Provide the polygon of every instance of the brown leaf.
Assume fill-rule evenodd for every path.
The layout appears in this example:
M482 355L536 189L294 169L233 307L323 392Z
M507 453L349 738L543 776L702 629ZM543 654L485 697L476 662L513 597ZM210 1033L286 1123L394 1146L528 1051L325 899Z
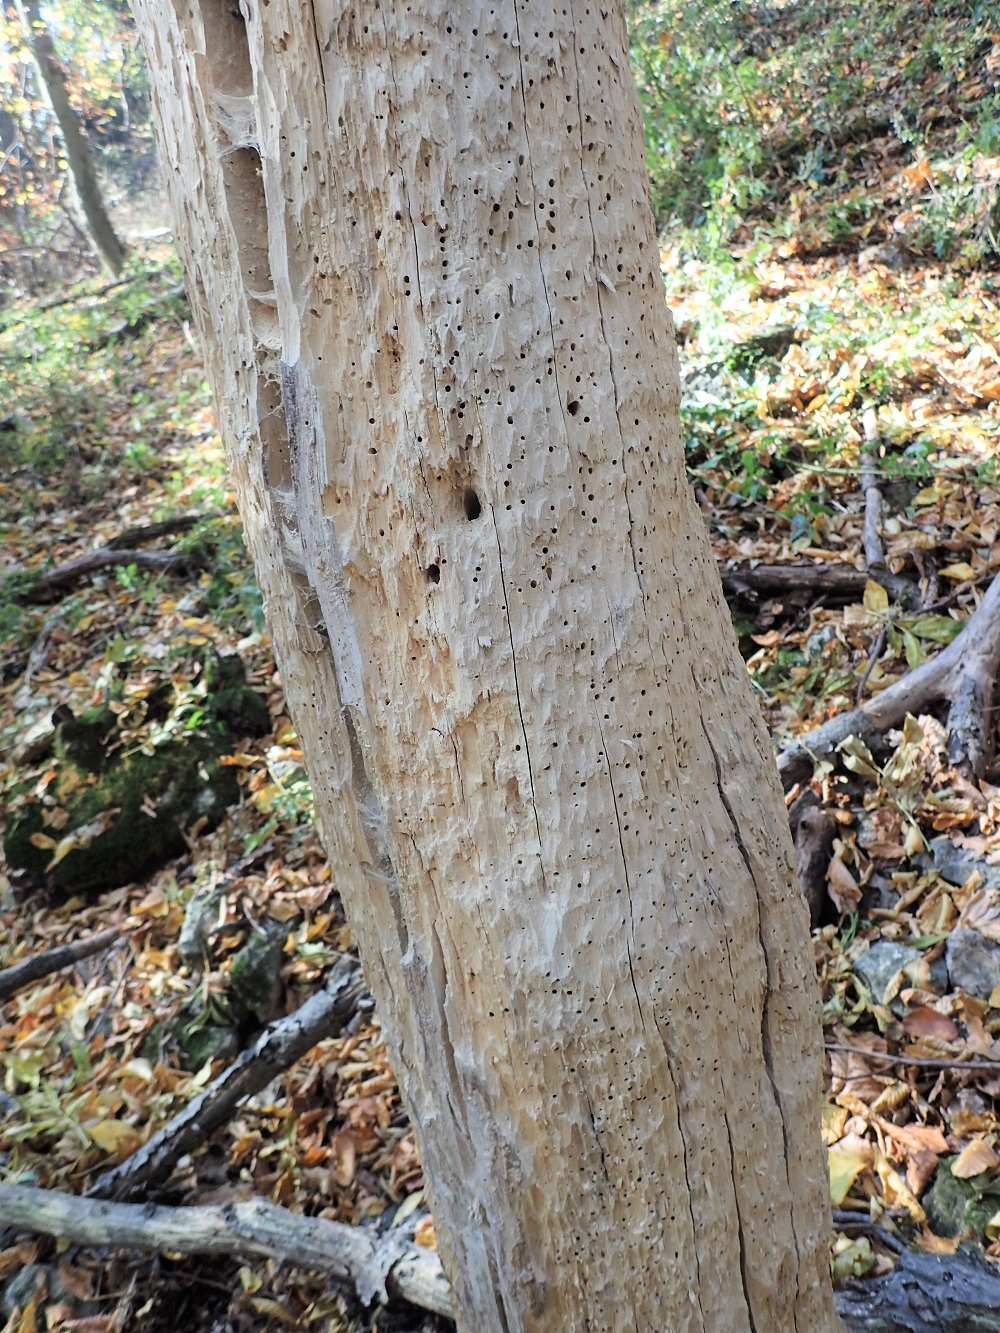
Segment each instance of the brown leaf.
M910 1011L903 1020L903 1030L906 1035L913 1038L934 1037L944 1041L955 1041L958 1036L958 1027L951 1018L929 1007L920 1007Z
M855 911L861 899L861 892L853 876L838 853L832 857L827 870L827 879L829 895L840 913L845 914Z
M920 1149L909 1155L906 1170L906 1183L916 1198L920 1198L936 1173L938 1162L938 1155L929 1149Z
M341 1132L334 1135L332 1141L330 1167L334 1181L341 1187L348 1187L354 1180L356 1168L357 1151L354 1136L346 1132Z

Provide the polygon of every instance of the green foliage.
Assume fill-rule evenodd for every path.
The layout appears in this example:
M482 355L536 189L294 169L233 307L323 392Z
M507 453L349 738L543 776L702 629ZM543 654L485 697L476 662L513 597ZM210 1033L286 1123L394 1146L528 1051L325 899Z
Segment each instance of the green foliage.
M884 235L895 222L909 249L919 255L980 260L988 247L987 222L998 173L988 161L1000 154L1000 114L989 61L1000 15L997 4L926 6L918 0L859 8L848 0L809 0L777 8L750 0L634 0L630 7L630 52L641 102L653 209L664 229L693 253L710 256L736 239L787 236L796 250L853 246ZM871 188L887 171L910 166L915 174L894 198ZM937 120L957 126L931 143Z

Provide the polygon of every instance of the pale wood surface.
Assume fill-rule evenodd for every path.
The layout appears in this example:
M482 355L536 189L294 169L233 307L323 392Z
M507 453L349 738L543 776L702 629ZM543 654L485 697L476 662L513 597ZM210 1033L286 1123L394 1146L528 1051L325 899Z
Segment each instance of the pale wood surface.
M181 247L284 684L315 788L324 837L365 962L429 1178L443 1262L456 1288L460 1327L482 1333L643 1330L649 1333L828 1333L837 1327L827 1273L828 1188L819 1139L819 997L774 761L735 644L704 527L685 480L677 417L679 371L662 288L622 15L579 3L251 4L247 26L231 3L138 0Z

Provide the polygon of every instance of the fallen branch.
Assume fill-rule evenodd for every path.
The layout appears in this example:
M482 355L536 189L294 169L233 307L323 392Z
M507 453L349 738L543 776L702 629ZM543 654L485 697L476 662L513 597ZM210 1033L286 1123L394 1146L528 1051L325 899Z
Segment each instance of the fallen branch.
M165 573L177 572L192 567L191 555L168 551L141 551L134 549L142 543L162 536L187 531L204 519L202 515L185 515L131 529L108 540L103 546L87 552L42 574L17 593L18 600L33 602L51 601L62 591L87 575L106 568L131 564Z
M165 1180L182 1157L201 1145L216 1129L229 1122L241 1101L261 1090L321 1040L338 1035L350 1021L366 993L360 968L354 958L344 958L336 965L327 984L290 1015L267 1028L259 1038L179 1113L121 1164L101 1175L87 1192L88 1197L125 1199L134 1196L140 1189Z
M81 1245L151 1249L171 1253L223 1255L247 1259L265 1257L296 1264L351 1285L366 1306L391 1296L448 1318L455 1318L452 1294L437 1253L415 1246L403 1228L380 1235L322 1218L300 1216L260 1198L218 1206L170 1207L97 1201L30 1187L0 1185L0 1225L64 1238ZM852 1281L834 1295L848 1333L1000 1333L1000 1278L980 1254L969 1248L949 1257L904 1250L891 1273L878 1279Z
M105 548L113 550L122 550L131 549L149 540L153 540L163 536L185 532L207 519L210 515L183 515L130 529L125 532L111 538L105 544Z
M950 764L981 778L988 772L993 757L994 703L1000 658L1000 578L996 576L960 633L938 655L913 670L858 707L835 718L788 745L778 758L778 767L786 790L797 782L809 780L815 761L830 756L847 736L854 735L876 747L883 732L902 723L907 715L923 712L940 699L951 702L947 720Z
M118 928L109 928L87 938L61 946L24 960L0 971L0 1002L4 1002L18 990L65 967L100 952L108 947L122 935Z
M68 1239L80 1245L151 1249L168 1253L228 1255L243 1258L268 1257L322 1273L351 1285L365 1305L394 1295L426 1310L447 1316L453 1315L451 1292L435 1252L417 1247L402 1229L379 1236L363 1229L317 1217L305 1217L261 1199L211 1206L167 1207L148 1204L122 1204L82 1198L32 1187L0 1185L0 1225Z
M836 1292L837 1308L850 1333L1000 1333L1000 1280L995 1269L973 1247L963 1247L954 1255L936 1255L917 1250L903 1251L891 1272L882 1278L853 1280Z
M869 575L847 563L811 563L742 565L735 567L722 567L720 571L726 600L746 599L756 600L763 596L792 596L800 593L813 598L816 594L824 594L836 601L861 601Z
M160 573L174 573L191 566L190 556L164 551L125 551L106 546L88 552L59 566L38 578L19 594L19 600L34 602L51 601L61 591L86 576L106 568L131 565L154 570Z

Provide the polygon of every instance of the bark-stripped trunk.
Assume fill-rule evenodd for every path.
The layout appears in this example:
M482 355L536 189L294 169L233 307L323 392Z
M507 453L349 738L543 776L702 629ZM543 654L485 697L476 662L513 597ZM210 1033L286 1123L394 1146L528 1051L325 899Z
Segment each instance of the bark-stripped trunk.
M685 480L677 421L678 369L661 283L621 12L535 0L396 3L256 0L240 13L229 0L138 0L182 250L281 671L313 779L325 842L370 975L431 1187L442 1252L468 1330L828 1333L837 1327L827 1277L825 1179L819 1145L818 1007L807 932L772 755L734 642L707 538Z
M63 72L50 33L41 15L38 0L15 0L24 31L42 86L56 119L65 149L67 164L81 213L95 252L113 277L119 276L126 256L125 246L118 237L104 204L91 155L76 113L70 101Z

